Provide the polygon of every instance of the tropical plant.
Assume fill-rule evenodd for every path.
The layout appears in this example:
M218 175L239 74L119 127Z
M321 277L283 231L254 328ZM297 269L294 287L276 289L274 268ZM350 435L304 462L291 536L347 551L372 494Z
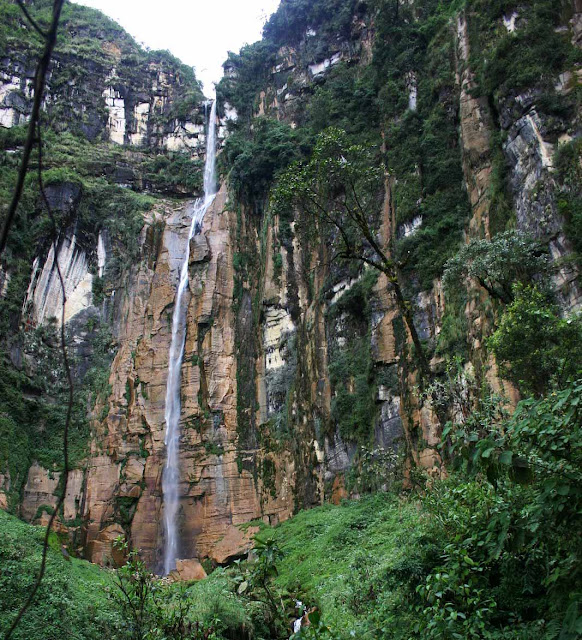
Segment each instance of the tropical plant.
M537 241L520 232L508 231L497 235L490 240L478 239L464 245L458 253L446 263L443 280L444 286L449 290L458 286L467 278L475 280L494 298L508 305L514 298L513 286L515 282L530 283L533 278L547 275L549 268L549 260L546 252Z
M540 396L553 385L560 387L571 377L577 375L582 367L582 315L576 314L564 318L560 317L560 310L549 295L536 286L524 286L520 284L513 287L514 300L507 308L501 319L499 326L487 342L501 365L501 374L516 383L525 393L533 393Z

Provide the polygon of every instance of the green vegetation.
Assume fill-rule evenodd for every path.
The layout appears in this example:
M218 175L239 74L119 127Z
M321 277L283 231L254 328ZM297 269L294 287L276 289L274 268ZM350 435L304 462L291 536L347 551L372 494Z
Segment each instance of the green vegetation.
M10 489L11 508L16 509L20 499L20 493L26 481L29 466L35 461L48 470L60 471L63 465L62 450L62 437L67 407L68 390L56 332L52 325L24 333L24 343L19 345L23 359L35 363L20 369L14 368L6 353L0 353L0 472L9 471L11 480ZM102 327L92 329L88 325L87 330L92 331L91 339L93 350L91 366L83 378L76 379L72 421L69 436L69 452L70 462L73 467L86 457L90 433L87 406L93 406L98 399L105 400L110 392L108 381L110 364L114 353L113 341L108 331Z
M318 32L321 40L325 40L325 35L333 37L341 36L345 38L349 36L356 0L283 0L278 10L273 15L264 27L264 38L277 44L296 44L305 36L307 29L312 29Z
M53 534L51 538L46 574L37 597L14 634L15 640L60 640L65 637L81 640L96 640L105 636L114 640L177 640L187 637L193 640L225 640L233 638L247 639L260 637L262 611L260 606L245 608L241 599L235 592L236 583L222 570L215 571L207 581L194 585L167 584L155 578L133 552L129 554L128 565L116 572L103 570L87 562L71 558L61 552L59 540ZM6 630L32 587L40 561L44 530L23 523L0 510L0 634Z
M375 402L377 393L377 386L372 358L368 325L370 317L370 300L378 275L374 270L370 269L365 271L361 278L339 298L336 303L330 306L328 316L331 320L337 320L341 328L333 344L330 354L329 374L333 392L332 407L331 413L334 425L344 440L369 444L374 433L376 414Z
M339 507L330 506L302 513L270 533L283 554L274 583L284 592L293 592L309 607L316 605L338 638L410 639L486 638L490 639L577 638L582 622L579 612L580 585L580 549L577 539L581 490L579 427L582 386L579 381L542 400L524 400L513 417L498 425L497 398L483 404L466 424L449 427L443 436L443 450L451 456L457 469L449 479L431 483L430 491L421 497L378 495Z
M370 351L370 338L367 332L364 336L350 338L347 348L338 348L337 353L330 354L330 381L333 387L335 394L332 401L332 417L342 437L348 441L353 440L367 442L374 433L374 425L376 413L375 400L377 388L373 382L374 376Z
M579 372L582 361L582 314L561 318L559 309L550 296L535 286L516 285L514 289L515 300L507 307L501 319L499 326L489 341L489 345L502 366L502 375L515 383L525 392L540 395L553 386L562 387L566 381Z
M491 241L474 240L463 247L456 256L447 262L443 281L450 305L439 347L444 356L450 358L453 354L447 350L455 325L462 325L465 311L458 304L469 278L485 289L499 312L496 327L487 343L500 365L501 375L515 384L526 394L542 395L552 388L560 388L579 371L581 359L582 318L578 313L561 318L561 311L554 298L549 279L551 270L548 256L539 243L516 231L497 234Z
M34 604L22 621L13 636L17 640L59 640L65 637L87 640L98 640L106 634L112 638L118 637L111 632L120 625L121 618L109 605L106 590L113 587L112 575L84 561L63 557L57 537L53 536L51 540L46 574ZM0 633L4 633L32 588L40 563L44 529L25 524L0 510Z
M254 44L243 47L239 54L229 52L227 61L224 66L227 73L217 86L217 99L222 105L225 101L235 108L240 118L247 124L256 111L258 94L267 80L270 68L274 62L276 50L270 42L261 41Z
M467 278L476 280L491 297L506 304L514 299L513 287L515 283L528 284L535 278L539 279L548 275L549 269L548 256L539 243L524 234L516 232L505 232L497 235L490 241L484 240L474 240L462 247L458 253L446 263L443 281L446 291L453 291L464 284Z
M560 33L555 29L564 22L564 3L551 0L531 0L524 5L519 5L511 0L499 0L492 2L485 0L468 0L467 4L470 12L471 38L475 46L471 58L471 68L477 72L482 90L495 99L503 98L534 87L542 88L546 94L546 101L541 104L553 111L550 97L556 96L554 89L555 77L580 61L581 53L571 43L567 33ZM518 16L525 9L528 19L520 19L519 27L513 34L498 26L502 17L517 10ZM574 108L576 97L561 98L559 109L568 111Z
M560 146L555 157L555 163L561 188L558 198L558 210L565 220L565 231L573 245L577 256L578 265L582 264L582 195L580 191L580 184L582 184L582 165L580 161L582 153L582 143L579 139Z
M580 433L582 381L576 381L543 398L522 401L509 419L494 397L486 398L465 420L448 425L443 435L442 453L450 460L451 475L445 480L431 480L430 489L418 493L380 493L337 507L330 505L307 511L273 529L261 525L254 559L215 571L201 584L164 586L150 575L134 553L129 555L129 565L112 575L78 561L67 561L53 548L49 556L49 572L45 590L29 614L19 637L44 638L51 609L67 598L67 617L58 619L72 637L93 638L105 621L111 638L236 638L263 639L288 638L290 621L303 613L294 607L297 599L311 612L315 606L320 614L313 617L315 629L301 631L298 637L376 640L453 639L523 640L527 638L575 640L581 631L580 596L581 591L579 530L582 489ZM0 512L2 570L0 574L0 624L6 625L11 607L22 598L38 559L39 537L28 535L29 527ZM146 632L139 636L135 630L146 623ZM121 598L119 584L130 597ZM214 635L195 635L202 630Z
M340 63L329 71L323 84L316 86L306 108L304 127L316 135L331 126L342 129L355 141L378 145L380 141L380 120L377 100L378 80L374 66L359 67Z
M186 195L198 194L202 191L203 175L203 164L201 160L193 161L187 153L177 153L159 154L144 163L144 175L145 179L155 191L172 195L178 193Z
M289 166L292 162L301 158L302 136L288 125L269 118L255 118L250 134L243 129L238 129L227 139L222 157L223 166L229 167L229 180L232 192L244 204L261 207L268 196L273 180L278 173Z
M455 84L454 38L449 21L458 8L455 3L443 3L432 0L414 8L401 3L396 17L393 2L378 2L378 8L373 65L380 83L377 88L379 109L385 122L386 166L395 180L394 194L397 225L409 222L420 215L423 225L409 237L397 239L396 247L397 256L411 277L417 278L422 289L430 289L434 278L439 276L447 259L456 251L470 210L463 184L463 177L458 139L458 90ZM417 90L416 109L409 109L409 94L415 85Z

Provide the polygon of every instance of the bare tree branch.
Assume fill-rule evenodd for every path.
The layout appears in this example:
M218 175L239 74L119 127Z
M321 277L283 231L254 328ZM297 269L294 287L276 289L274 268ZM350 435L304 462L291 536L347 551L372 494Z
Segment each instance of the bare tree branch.
M65 284L58 260L58 233L54 216L44 189L42 177L42 144L40 128L37 126L39 147L38 179L42 198L50 217L53 229L53 240L54 264L57 272L62 294L61 322L60 335L60 346L69 388L69 396L63 438L64 467L63 471L64 477L61 493L46 529L43 544L42 560L40 570L30 595L22 607L6 635L5 640L9 640L23 616L32 603L45 574L49 539L53 524L64 503L68 484L69 468L68 443L68 435L71 421L74 398L74 388L71 370L66 347L66 332L65 319L66 291Z
M17 0L18 5L31 25L43 39L43 40L47 40L48 35L38 24L32 17L28 11L25 4L24 4L23 0Z
M9 640L23 617L33 602L45 574L50 534L55 520L62 508L65 500L68 483L69 467L68 436L71 422L74 399L74 388L66 344L66 328L65 321L66 291L65 284L58 260L58 232L54 215L45 192L42 175L43 166L42 141L40 127L40 108L45 85L46 74L56 39L58 24L64 0L55 0L53 8L53 17L50 29L47 35L44 53L37 67L35 82L35 100L17 185L9 213L5 222L0 241L0 256L5 248L8 235L21 195L32 149L36 141L38 141L38 181L42 199L46 208L52 224L54 261L62 294L60 338L60 346L68 384L69 394L63 437L63 482L58 500L45 531L40 569L30 594L18 613L5 636L5 640ZM28 15L21 2L19 4L32 23L36 24Z
M35 144L35 135L40 114L46 81L46 77L54 48L56 43L58 26L64 0L54 0L52 20L48 31L45 37L45 47L41 58L38 63L35 75L34 98L33 107L28 128L28 132L23 151L23 155L12 200L5 219L0 235L0 258L5 251L10 230L15 218L17 210L22 194L32 150Z
M42 144L40 126L37 127L39 146L38 179L43 201L47 209L53 228L53 241L54 263L57 272L62 294L61 322L60 333L60 346L69 389L69 394L63 438L63 453L64 461L62 489L46 529L44 537L41 566L35 583L29 596L17 615L6 635L4 640L9 640L20 621L32 603L40 586L45 573L50 533L55 520L64 503L68 484L69 469L68 436L71 421L74 398L74 388L69 360L66 345L66 330L65 319L66 291L65 284L58 259L58 232L55 219L43 185L42 172L43 165L42 156Z

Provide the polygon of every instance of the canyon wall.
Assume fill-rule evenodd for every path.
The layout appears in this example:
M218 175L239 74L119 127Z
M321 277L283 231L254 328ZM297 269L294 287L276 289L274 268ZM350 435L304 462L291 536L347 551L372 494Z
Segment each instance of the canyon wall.
M393 77L377 95L370 92L390 60L386 50L399 23L362 2L345 4L348 18L339 26L331 20L281 29L274 18L267 27L264 46L245 52L257 62L249 77L244 52L229 59L219 91L222 185L199 234L192 238L186 344L182 371L180 555L223 564L247 552L255 527L240 527L259 519L275 524L302 508L384 487L402 466L406 486L416 465L436 475L443 472L438 447L442 427L429 400L421 394L410 339L386 276L334 260L334 237L309 234L300 211L287 220L272 213L267 195L247 197L233 187L230 142L244 130L248 140L259 137L265 119L279 124L286 135L337 123L382 148L387 173L373 220L378 242L389 253L406 246L412 262L402 259L403 276L415 316L415 327L428 352L435 377L443 374L452 349L448 326L462 326L454 336L466 375L516 402L519 391L501 377L485 343L495 324L496 303L473 282L456 312L442 289L442 268L421 261L444 262L464 243L514 227L541 240L558 266L553 282L565 314L578 310L582 302L572 239L561 203L580 187L563 183L554 161L561 145L573 144L579 135L580 104L558 116L548 116L547 97L537 86L513 92L479 92L483 72L476 54L487 17L471 4L445 18L414 68L393 67ZM65 42L52 65L45 104L46 121L62 135L76 135L88 145L90 160L77 178L55 176L47 187L51 206L66 222L54 246L39 232L30 249L28 271L20 272L13 262L0 265L0 296L21 301L22 311L2 346L7 366L32 379L41 369L34 356L52 340L42 332L60 323L61 293L54 266L56 253L66 284L65 320L78 383L84 390L102 350L102 383L82 396L89 426L83 451L76 457L59 526L91 561L106 564L121 561L113 542L125 536L154 569L160 565L165 396L173 305L197 182L180 178L185 156L190 168L203 159L206 119L204 100L193 74L166 54L144 52L108 23L88 28L67 13ZM0 506L41 523L55 503L62 471L57 461L43 464L32 445L26 464L0 456ZM8 130L28 121L34 48L16 47L1 58L0 124ZM451 159L438 190L418 190L418 181L429 182L430 167L400 158L408 126L420 128L438 151L444 130L443 154ZM529 18L525 8L487 23L488 45L523 28ZM558 32L579 48L582 9L577 1L565 8ZM579 67L565 68L553 80L557 97L578 95ZM410 2L397 17L412 29L432 17L420 2ZM456 211L450 232L438 226L435 201L448 190L455 194L438 215ZM30 402L58 403L55 389L29 384ZM150 198L133 219L125 196ZM102 178L116 191L96 197ZM47 428L40 421L30 428L41 437ZM19 151L12 141L4 146L6 157ZM88 45L98 54L90 58L82 52ZM62 161L55 151L52 170ZM21 289L8 291L11 278Z

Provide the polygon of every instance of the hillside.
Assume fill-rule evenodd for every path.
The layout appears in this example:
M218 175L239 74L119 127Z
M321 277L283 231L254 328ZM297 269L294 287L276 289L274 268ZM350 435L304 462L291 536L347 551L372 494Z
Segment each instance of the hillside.
M42 110L42 166L35 150L16 220L0 262L0 506L11 540L26 535L26 524L46 524L63 490L63 433L69 392L58 341L63 300L54 261L65 276L64 330L74 378L73 420L69 436L70 474L55 530L70 554L111 570L86 569L95 586L136 575L152 585L148 629L122 628L129 612L96 595L105 617L88 624L82 602L76 602L69 632L92 638L109 625L118 638L289 638L298 599L315 615L298 638L576 638L580 632L580 405L582 366L582 176L580 159L582 6L578 0L284 0L265 26L262 40L228 56L212 109L192 71L168 52L145 51L116 24L98 12L66 1ZM22 152L32 101L32 78L42 42L15 2L0 0L0 219L6 213ZM169 527L175 535L172 558L211 575L198 585L167 584L148 573L166 573ZM32 0L26 4L38 23L47 24L52 1ZM63 564L55 551L54 575L80 571L86 564ZM2 593L23 593L0 572ZM175 439L168 439L171 407L177 407ZM168 525L170 474L176 512ZM177 620L183 598L191 618ZM169 450L176 444L176 459L170 473ZM212 179L216 150L218 179Z

